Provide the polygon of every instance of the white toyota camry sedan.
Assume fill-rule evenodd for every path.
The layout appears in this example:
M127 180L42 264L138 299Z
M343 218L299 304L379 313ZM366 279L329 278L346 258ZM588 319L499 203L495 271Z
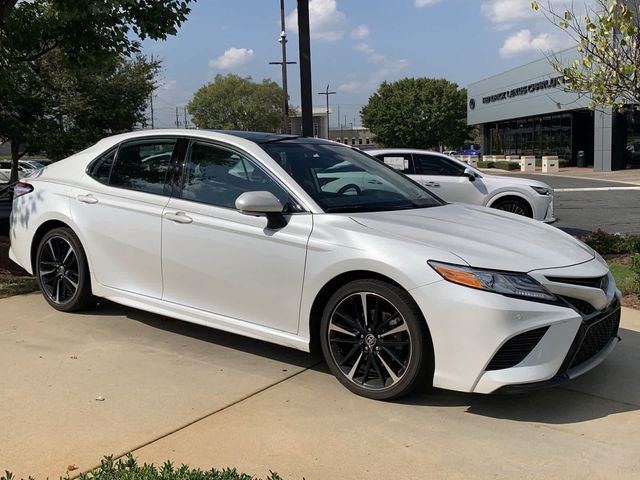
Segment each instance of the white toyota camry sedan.
M549 223L555 221L553 203L553 189L545 183L530 179L487 174L445 154L430 151L410 149L375 149L366 152L405 174L427 188L446 201L474 204L506 211Z
M318 139L240 132L153 130L110 137L79 153L45 168L15 186L11 225L11 258L37 277L45 300L55 309L68 312L88 307L97 296L125 305L307 351L318 345L335 377L354 393L377 399L397 398L422 383L459 391L489 393L504 389L523 389L566 382L598 365L618 343L619 293L604 261L590 248L557 229L523 217L483 207L446 203L404 175L353 148ZM368 181L353 188L354 172L364 172Z

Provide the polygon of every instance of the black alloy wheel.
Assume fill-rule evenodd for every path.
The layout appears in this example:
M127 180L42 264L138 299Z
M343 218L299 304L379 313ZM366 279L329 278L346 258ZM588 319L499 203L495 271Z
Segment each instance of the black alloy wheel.
M36 261L36 275L42 294L49 304L58 310L69 312L78 310L88 305L92 299L87 261L81 245L74 233L69 228L57 228L45 234L39 245Z
M420 379L426 379L426 367L432 357L431 345L421 313L409 295L403 290L393 285L377 280L361 280L345 285L329 300L322 322L322 336L321 341L325 358L332 372L344 385L355 393L370 398L385 400L396 398L409 392L415 387Z
M514 199L507 199L500 201L496 202L492 207L493 208L515 214L527 217L532 219L533 215L530 207L524 200Z

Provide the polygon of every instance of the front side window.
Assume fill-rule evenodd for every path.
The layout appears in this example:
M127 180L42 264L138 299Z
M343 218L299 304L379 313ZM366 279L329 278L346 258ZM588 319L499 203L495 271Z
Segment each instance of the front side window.
M437 206L443 204L426 190L403 175L382 164L375 159L351 148L330 144L287 142L273 142L260 145L316 202L326 212L349 212L399 210Z
M149 193L163 194L165 190L165 183L172 156L177 140L173 139L155 139L151 140L142 140L124 143L120 147L109 178L109 185L111 186Z
M244 156L230 149L217 145L200 142L194 142L190 149L185 169L182 197L184 199L221 207L235 209L235 201L243 193L251 191L268 191L272 193L279 199L286 210L290 202L288 193L260 167Z
M414 154L413 156L415 169L416 174L421 175L448 176L461 176L464 172L464 168L445 158L434 155L424 154Z

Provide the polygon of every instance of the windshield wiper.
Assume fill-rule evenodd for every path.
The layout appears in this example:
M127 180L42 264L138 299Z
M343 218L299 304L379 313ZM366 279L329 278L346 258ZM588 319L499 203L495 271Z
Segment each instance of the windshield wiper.
M387 211L402 210L411 209L416 207L410 204L405 205L397 206L380 206L370 205L342 206L328 207L324 209L328 213L344 213L367 212L374 212Z

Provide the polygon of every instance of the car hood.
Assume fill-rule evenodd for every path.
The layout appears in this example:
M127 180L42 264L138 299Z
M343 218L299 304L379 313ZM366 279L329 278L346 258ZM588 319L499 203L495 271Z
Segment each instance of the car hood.
M558 229L533 220L493 209L457 204L449 204L439 207L398 211L349 214L353 220L366 227L452 253L474 267L509 271L528 272L534 270L563 267L581 263L594 259L594 254L590 248Z

